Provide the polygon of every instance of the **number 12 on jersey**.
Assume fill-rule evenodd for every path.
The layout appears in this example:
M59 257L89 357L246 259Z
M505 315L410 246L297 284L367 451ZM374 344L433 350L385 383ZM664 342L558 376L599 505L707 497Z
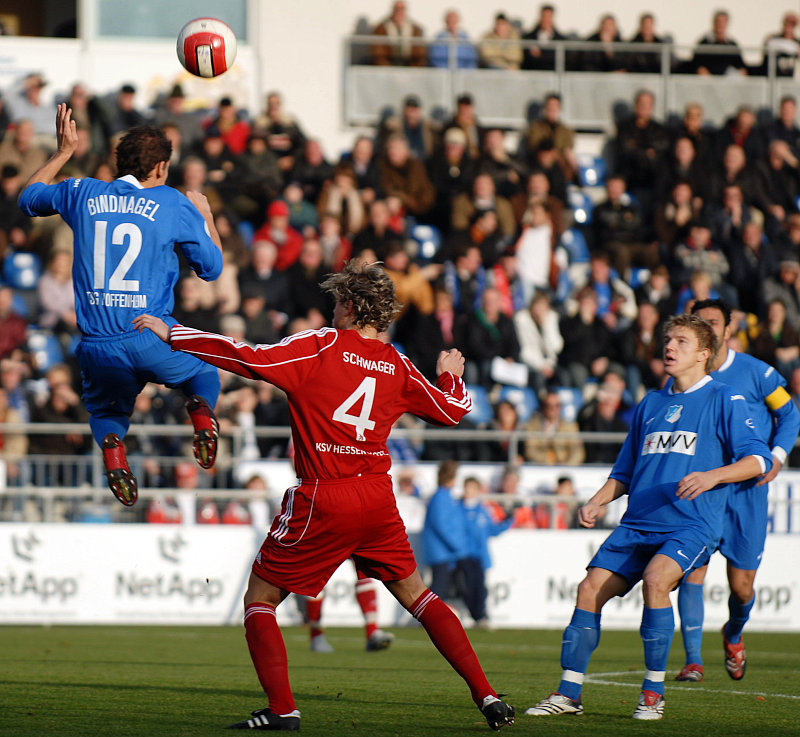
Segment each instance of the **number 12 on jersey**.
M98 220L95 224L93 262L93 289L98 290L106 290L124 292L137 292L139 288L139 280L125 279L128 272L138 256L142 246L142 232L134 223L119 223L112 232L111 245L124 245L127 237L128 247L111 276L107 286L105 282L106 272L106 250L108 221Z
M376 377L366 377L356 389L334 411L332 419L356 427L356 441L365 442L364 430L374 430L375 422L370 417L375 395ZM349 414L349 410L362 399L360 415Z

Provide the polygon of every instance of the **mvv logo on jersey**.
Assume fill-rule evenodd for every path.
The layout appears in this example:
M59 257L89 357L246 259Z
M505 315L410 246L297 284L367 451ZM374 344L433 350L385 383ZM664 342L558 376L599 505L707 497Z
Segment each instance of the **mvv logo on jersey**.
M646 435L642 450L642 455L653 454L660 454L673 452L688 455L695 455L697 444L697 433L692 432L680 431L669 432L667 431L659 431Z

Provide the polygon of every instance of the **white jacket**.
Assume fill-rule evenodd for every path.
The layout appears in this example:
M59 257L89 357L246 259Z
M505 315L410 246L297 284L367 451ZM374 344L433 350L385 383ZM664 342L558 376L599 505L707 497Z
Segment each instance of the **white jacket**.
M515 313L513 319L520 346L520 359L532 369L539 371L546 367L556 367L559 353L563 350L563 338L560 332L558 315L553 309L549 310L543 326L537 326L532 317L528 308L524 308Z

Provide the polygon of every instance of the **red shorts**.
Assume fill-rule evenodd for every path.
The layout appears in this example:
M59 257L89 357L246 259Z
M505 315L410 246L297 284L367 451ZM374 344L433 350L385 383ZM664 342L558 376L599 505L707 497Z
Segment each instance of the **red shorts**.
M346 560L352 556L358 569L368 576L383 581L403 580L414 572L416 564L403 523L397 510L390 476L384 474L336 481L308 481L286 490L281 507L253 565L253 573L278 588L294 593L312 596L319 594L333 573Z

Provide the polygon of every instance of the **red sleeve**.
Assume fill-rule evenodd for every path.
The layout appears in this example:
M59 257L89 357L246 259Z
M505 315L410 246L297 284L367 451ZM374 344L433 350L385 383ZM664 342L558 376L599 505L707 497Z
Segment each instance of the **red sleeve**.
M408 411L430 423L443 426L456 425L472 408L472 403L462 379L448 372L441 374L437 379L436 386L432 385L406 357L400 354L403 361L408 370L407 389Z
M338 337L337 331L330 328L303 332L287 337L278 344L253 346L242 342L236 342L232 338L175 324L170 331L170 344L173 350L179 350L195 356L212 365L248 378L262 379L286 391L293 391L313 369L316 357L335 344Z

